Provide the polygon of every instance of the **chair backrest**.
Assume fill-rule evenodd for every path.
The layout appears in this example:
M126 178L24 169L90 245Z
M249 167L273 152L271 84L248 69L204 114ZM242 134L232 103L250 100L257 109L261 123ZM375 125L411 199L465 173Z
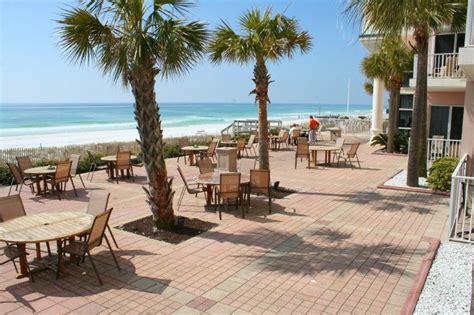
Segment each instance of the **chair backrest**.
M220 197L224 199L237 198L239 197L240 193L240 182L241 174L239 173L224 173L220 174L220 182L219 189Z
M29 156L23 156L21 157L16 157L16 158L20 172L23 177L25 176L24 172L25 170L33 167L31 160Z
M255 140L255 135L253 134L251 134L247 143L247 146L250 147L252 146Z
M90 196L89 201L87 205L86 212L95 216L96 216L107 210L108 201L109 201L110 194L109 192L99 191L93 191Z
M7 164L12 175L14 179L16 184L21 184L23 181L23 176L22 176L20 171L17 165L13 163L8 163L7 161Z
M26 214L20 194L13 195L4 197L0 197L0 222L4 222L18 217L25 216Z
M237 140L237 150L241 150L245 149L245 141L246 143L245 139L241 138Z
M292 135L290 136L294 139L298 139L296 138L300 137L301 131L301 129L296 128L292 130Z
M130 164L131 152L129 151L119 151L121 152L117 152L116 165L117 168L124 167L129 167L131 163Z
M178 164L177 169L179 174L185 186L187 191L189 192L187 193L190 193L188 183L179 165Z
M120 146L117 144L111 144L113 145L108 145L106 148L106 155L108 156L112 155L116 155L120 150Z
M296 156L302 156L306 157L309 156L309 145L306 138L302 137L299 137L297 143Z
M214 167L212 163L211 159L207 158L203 158L205 159L202 159L197 162L200 174L211 173L215 172L214 171Z
M345 139L343 138L337 138L336 140L335 147L341 149L342 149L342 148L344 144Z
M214 141L211 141L209 144L207 152L208 157L209 156L213 156L215 153L216 149L218 145L218 142Z
M278 137L281 138L285 135L283 134L287 131L284 129L280 129L279 132Z
M75 176L76 175L78 166L79 166L80 156L79 154L71 154L70 157L70 161L72 162L71 169L71 176Z
M231 136L228 134L223 134L221 137L222 141L227 141L225 142L230 141L231 141Z
M89 235L87 241L87 247L89 251L93 248L101 245L105 230L111 213L112 209L109 209L95 216Z
M182 148L190 145L189 142L188 138L183 137L185 138L180 138L179 141L179 147Z
M281 137L281 141L283 142L287 142L288 141L289 133L290 132L286 131L282 134L284 135Z
M240 161L239 170L240 173L245 174L250 174L251 170L255 169L256 165L256 159L244 158L243 157Z
M56 166L56 170L55 172L54 179L56 183L62 182L66 182L69 180L72 162L73 161L66 161L62 162L58 162Z
M269 192L270 186L270 171L268 170L251 170L250 173L250 186L251 192L256 193L263 193L267 194Z
M358 149L360 145L360 143L353 143L350 148L348 152L347 151L347 156L352 158L353 157L357 154Z

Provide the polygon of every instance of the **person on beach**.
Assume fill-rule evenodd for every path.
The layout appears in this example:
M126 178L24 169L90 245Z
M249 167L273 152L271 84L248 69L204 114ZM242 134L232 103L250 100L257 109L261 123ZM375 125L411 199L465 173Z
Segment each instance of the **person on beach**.
M319 125L320 124L318 120L317 120L311 115L309 118L308 127L309 125L309 141L310 145L314 145L316 141L316 132Z

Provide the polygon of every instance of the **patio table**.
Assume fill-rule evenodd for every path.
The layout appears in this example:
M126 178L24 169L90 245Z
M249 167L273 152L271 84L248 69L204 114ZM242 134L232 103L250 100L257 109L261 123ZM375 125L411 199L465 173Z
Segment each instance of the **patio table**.
M57 241L58 248L61 248L63 239L74 239L74 236L81 235L90 230L94 219L93 215L82 212L58 212L54 213L44 213L32 215L28 215L9 220L0 224L0 241L16 244L22 252L26 250L26 244L31 243L35 244L43 242L53 241ZM27 262L26 257L20 257L20 272L19 277L27 276ZM64 271L64 266L63 257L60 255L57 267L62 274ZM71 256L71 261L76 258Z
M108 173L110 178L113 179L114 179L114 164L117 160L117 156L115 155L111 155L107 156L101 157L101 161L106 162L109 171ZM130 157L130 161L131 160L137 159L137 156L135 155L131 155Z
M47 189L47 185L46 180L48 175L54 175L56 171L56 167L55 166L49 167L51 166L40 166L42 167L37 167L31 168L24 170L24 174L28 175L35 178L37 189L37 195L40 195L46 193ZM43 182L44 188L42 191L41 187L41 182Z
M309 149L312 155L312 158L316 167L317 163L317 152L320 151L324 151L325 153L325 164L330 164L331 160L331 153L337 151L341 150L341 148L337 147L333 144L329 144L325 145L321 144L322 145L315 145L309 146Z
M233 140L229 141L220 141L219 144L221 144L226 147L233 147L237 145L237 141Z
M186 146L181 148L182 151L188 153L189 155L189 161L191 166L194 165L195 165L194 156L197 153L201 152L205 152L208 150L208 146Z
M195 182L196 183L206 186L207 192L206 201L207 205L211 205L212 203L212 187L220 185L220 174L225 173L231 173L233 172L228 172L216 170L212 173L208 173L200 174ZM248 174L241 173L241 177L240 182L241 185L248 185L250 182L250 175Z

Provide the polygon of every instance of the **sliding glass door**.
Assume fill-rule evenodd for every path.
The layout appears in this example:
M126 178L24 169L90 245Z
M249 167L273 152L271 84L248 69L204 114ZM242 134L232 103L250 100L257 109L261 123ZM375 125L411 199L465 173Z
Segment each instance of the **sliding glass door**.
M460 140L462 134L463 112L463 107L457 106L431 106L430 130L429 137L431 138L434 136L441 136L445 139Z

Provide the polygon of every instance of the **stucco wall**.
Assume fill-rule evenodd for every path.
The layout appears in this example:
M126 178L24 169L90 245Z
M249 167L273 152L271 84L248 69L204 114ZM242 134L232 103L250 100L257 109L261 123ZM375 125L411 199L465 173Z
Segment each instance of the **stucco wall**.
M463 106L465 101L465 93L463 92L429 92L428 95L428 104L431 105L454 105Z

